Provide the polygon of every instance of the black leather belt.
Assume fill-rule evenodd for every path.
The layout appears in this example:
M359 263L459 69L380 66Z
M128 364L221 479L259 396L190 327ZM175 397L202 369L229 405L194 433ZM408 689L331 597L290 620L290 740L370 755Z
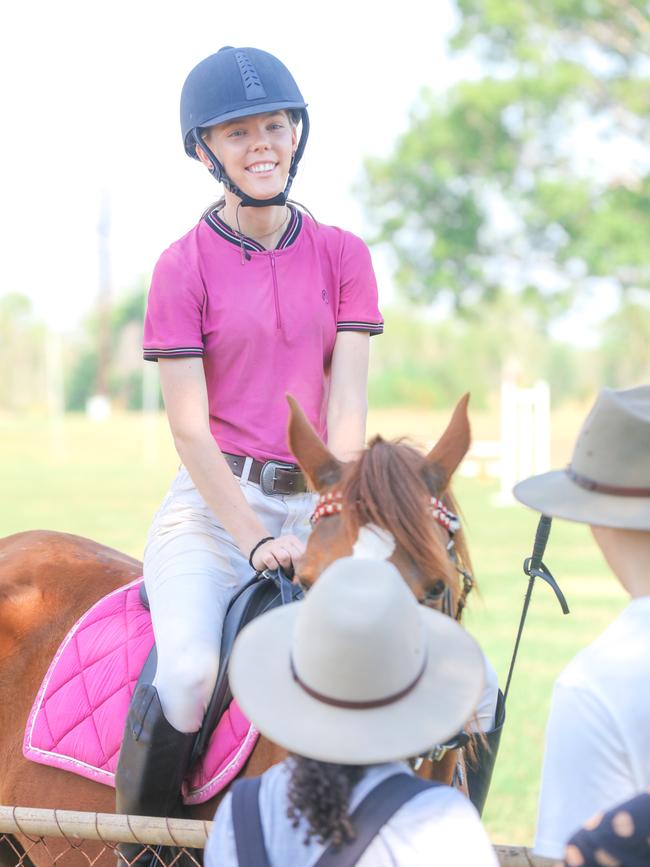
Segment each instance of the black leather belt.
M262 491L267 495L278 494L292 494L305 493L308 489L305 477L299 467L295 464L271 460L263 462L253 458L248 478L254 483L259 484ZM245 456L223 453L225 459L235 476L241 477L246 459Z

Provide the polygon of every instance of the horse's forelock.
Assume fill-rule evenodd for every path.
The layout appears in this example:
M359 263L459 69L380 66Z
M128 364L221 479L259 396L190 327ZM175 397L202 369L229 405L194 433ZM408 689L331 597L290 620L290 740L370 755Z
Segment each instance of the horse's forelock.
M423 589L427 589L439 580L451 587L455 598L457 590L457 582L446 551L446 533L431 518L430 501L431 493L425 479L425 464L423 456L414 448L402 440L388 442L376 436L357 462L348 466L343 482L344 519L349 537L356 538L360 527L372 523L387 530L394 536L396 544L413 562L420 575Z

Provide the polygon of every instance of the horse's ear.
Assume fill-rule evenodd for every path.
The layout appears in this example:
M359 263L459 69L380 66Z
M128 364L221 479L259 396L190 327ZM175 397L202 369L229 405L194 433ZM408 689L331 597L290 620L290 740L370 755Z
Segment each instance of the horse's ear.
M288 434L289 446L314 490L319 491L338 482L341 478L343 464L329 451L312 426L297 401L288 393L286 397L290 407Z
M470 426L467 411L470 394L466 393L459 401L455 408L451 419L445 431L425 459L427 465L435 475L441 491L446 488L452 476L469 449L471 437Z

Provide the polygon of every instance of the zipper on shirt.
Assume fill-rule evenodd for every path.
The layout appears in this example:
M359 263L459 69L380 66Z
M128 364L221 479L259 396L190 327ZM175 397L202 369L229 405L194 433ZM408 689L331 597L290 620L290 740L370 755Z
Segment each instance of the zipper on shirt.
M281 322L279 301L278 292L278 288L276 268L275 257L274 251L270 251L270 259L272 272L274 299L276 318L276 329L281 331Z

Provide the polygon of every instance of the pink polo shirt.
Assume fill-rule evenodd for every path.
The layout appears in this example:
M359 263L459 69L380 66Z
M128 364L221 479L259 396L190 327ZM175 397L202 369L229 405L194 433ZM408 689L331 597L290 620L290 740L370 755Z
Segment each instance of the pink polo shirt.
M156 361L160 358L202 357L206 377L211 431L222 451L266 459L294 461L287 444L288 405L284 393L293 394L324 441L327 437L326 420L331 360L337 332L348 330L381 333L384 324L377 305L377 286L367 246L357 236L337 228L314 223L313 219L292 209L292 221L277 250L265 251L253 242L246 242L246 254L213 213L164 251L156 265L149 293L144 333L144 359Z

